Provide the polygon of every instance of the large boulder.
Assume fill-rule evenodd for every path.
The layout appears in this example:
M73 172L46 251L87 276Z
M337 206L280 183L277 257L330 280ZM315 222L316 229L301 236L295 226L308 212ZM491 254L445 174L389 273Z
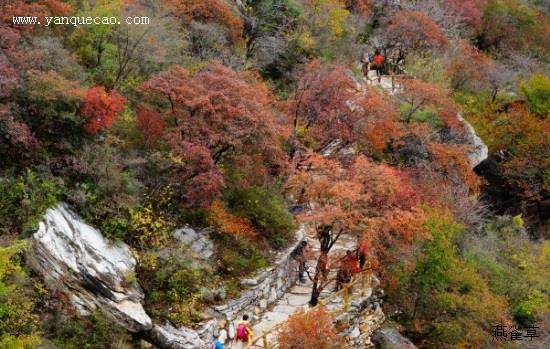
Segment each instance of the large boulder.
M64 204L60 204L56 208L48 209L37 231L32 237L32 247L29 251L28 258L30 267L43 278L48 287L65 293L81 315L86 315L98 308L128 330L134 332L152 329L152 322L140 303L144 296L140 287L132 278L136 261L132 256L130 248L122 242L112 244L106 241L98 230L87 224Z
M194 229L188 226L175 230L172 232L172 236L179 241L184 243L188 245L198 259L202 259L207 260L213 256L214 252L214 244L212 240L208 237L208 229L198 232Z
M459 114L457 114L457 118L462 122L464 128L466 141L468 142L471 147L467 152L467 155L470 161L471 167L472 169L488 158L488 147L483 141L476 133L474 129L471 124L467 121Z
M155 325L152 331L152 336L155 344L163 349L195 349L203 347L204 343L200 338L197 332L184 327L176 328L167 322L163 325Z
M410 340L399 333L395 328L389 327L384 327L376 333L376 334L373 338L373 340L377 349L418 349Z

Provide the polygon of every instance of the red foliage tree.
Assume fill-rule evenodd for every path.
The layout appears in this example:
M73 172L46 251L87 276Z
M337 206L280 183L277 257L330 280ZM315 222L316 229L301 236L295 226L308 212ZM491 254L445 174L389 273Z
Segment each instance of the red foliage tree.
M484 10L488 0L464 0L460 1L448 0L444 0L444 7L450 12L461 19L465 23L471 26L475 30L479 30L481 27L481 23Z
M161 115L157 112L153 112L145 110L140 110L137 115L137 126L141 133L144 138L145 144L150 147L155 145L158 140L163 136L165 127L165 123Z
M90 134L94 134L101 130L109 129L112 125L118 113L124 109L125 99L117 92L113 90L108 93L105 90L103 86L97 86L89 89L85 94L83 103L80 110L80 114L85 122L84 126L84 130Z
M423 108L428 107L440 110L453 110L455 107L450 97L450 92L445 87L435 84L415 79L407 79L402 82L402 88L397 97L408 106L404 116L404 121L410 122L412 117L415 113Z
M213 22L225 26L228 30L229 38L236 41L241 35L243 27L242 21L234 15L227 3L222 0L187 0L183 1L179 0L165 0L166 3L174 9L175 15L181 18L186 22L193 20L201 22Z
M21 158L30 155L31 151L38 145L38 141L36 140L28 126L24 123L16 120L11 110L10 105L0 104L0 159L1 157L0 164L5 160L11 157L17 157L18 161L22 160Z
M322 145L334 139L341 139L349 142L352 138L353 113L349 103L357 96L356 88L352 79L348 76L346 67L341 65L323 65L320 61L314 60L307 65L300 76L297 90L290 100L288 107L289 112L293 118L295 130L299 133L305 133L318 145Z
M470 161L461 147L442 143L433 143L428 146L433 159L432 167L442 175L445 181L450 184L457 187L465 185L473 192L477 192L480 183L479 178L471 169Z
M484 90L489 93L493 102L495 101L498 93L511 79L511 74L506 68L499 65L499 63L472 47L466 41L461 41L459 45L458 50L452 57L447 68L447 74L451 81L452 88L456 90L463 89L474 91Z
M396 169L384 164L378 165L363 156L357 156L349 167L344 167L336 160L324 158L315 154L310 154L300 165L297 171L288 179L287 186L290 195L300 202L313 207L312 212L306 216L300 217L304 221L312 223L316 229L317 237L320 243L320 250L316 270L312 279L313 285L310 303L315 305L321 292L333 279L322 270L325 261L329 259L330 251L343 233L364 240L366 218L382 215L387 211L397 210L408 211L413 210L417 202L416 196ZM415 231L406 230L393 232L397 240L414 235ZM385 241L376 237L371 237L371 241Z
M403 133L403 129L402 125L399 121L399 112L387 95L375 88L371 87L367 87L366 93L357 102L357 110L358 116L353 127L356 137L356 141L361 145L365 152L374 157L380 158L387 147L391 145L393 141L401 137Z
M278 332L278 341L280 349L291 349L295 348L306 349L334 349L341 348L343 344L342 338L338 336L332 317L324 308L319 308L306 312L302 310L291 316Z
M216 199L220 197L225 184L222 172L215 164L211 157L209 149L203 146L183 141L174 146L174 152L181 157L182 165L172 168L172 188L174 192L180 195L184 206L189 207L197 207L206 208Z
M254 75L236 72L220 64L215 63L191 76L187 70L180 67L176 67L149 80L143 87L143 91L152 97L152 103L161 99L167 103L167 108L161 108L161 113L172 126L167 128L165 137L174 152L183 158L187 155L181 144L190 144L200 147L210 155L204 154L204 162L208 157L212 167L223 166L234 184L245 186L265 183L268 174L277 175L286 171L289 160L280 147L283 135L288 134L284 125L279 123L273 107L274 100L265 84L258 82ZM216 179L216 184L211 188L220 188ZM188 170L192 173L200 172Z
M399 11L392 17L391 22L387 29L385 34L388 41L394 43L400 43L405 47L409 49L418 51L436 49L441 50L449 48L449 41L438 25L428 16L422 12L408 11Z
M371 0L345 0L345 2L346 8L352 12L360 14L363 16L368 17L373 14L372 13L373 1Z

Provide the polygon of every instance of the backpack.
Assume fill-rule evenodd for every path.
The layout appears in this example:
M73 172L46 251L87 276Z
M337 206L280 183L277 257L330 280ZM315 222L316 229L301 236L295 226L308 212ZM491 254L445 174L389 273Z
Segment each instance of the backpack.
M237 328L237 333L236 337L238 340L247 341L248 339L248 334L247 325L244 323L240 323Z

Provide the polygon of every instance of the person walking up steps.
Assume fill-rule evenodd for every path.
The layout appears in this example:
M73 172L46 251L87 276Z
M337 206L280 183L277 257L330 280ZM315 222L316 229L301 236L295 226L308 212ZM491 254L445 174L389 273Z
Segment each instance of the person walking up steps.
M381 51L377 49L373 58L371 66L371 70L375 70L378 78L378 82L380 83L381 81L381 77L384 66L384 58L380 52Z
M306 267L306 255L307 241L303 240L291 253L291 257L298 262L298 266L299 268L298 273L299 279L301 283L305 283L306 281L305 275Z
M209 349L225 349L224 345L219 341L219 339L218 335L215 334L213 337L213 341L208 344L206 348Z
M253 332L251 328L250 324L248 320L248 315L244 314L241 320L238 324L236 330L236 335L234 343L231 349L242 349L246 347L251 341L253 337Z

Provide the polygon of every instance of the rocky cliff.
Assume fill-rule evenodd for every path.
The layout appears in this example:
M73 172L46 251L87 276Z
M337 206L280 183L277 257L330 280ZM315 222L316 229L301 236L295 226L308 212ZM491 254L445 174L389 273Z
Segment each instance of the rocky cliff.
M28 258L30 267L43 278L48 287L67 294L71 302L81 314L85 315L98 308L131 332L149 330L153 324L140 303L144 296L140 287L132 278L136 261L132 255L129 247L123 243L109 244L98 230L85 223L63 203L56 207L47 210L37 232L32 237L32 247L29 251Z

